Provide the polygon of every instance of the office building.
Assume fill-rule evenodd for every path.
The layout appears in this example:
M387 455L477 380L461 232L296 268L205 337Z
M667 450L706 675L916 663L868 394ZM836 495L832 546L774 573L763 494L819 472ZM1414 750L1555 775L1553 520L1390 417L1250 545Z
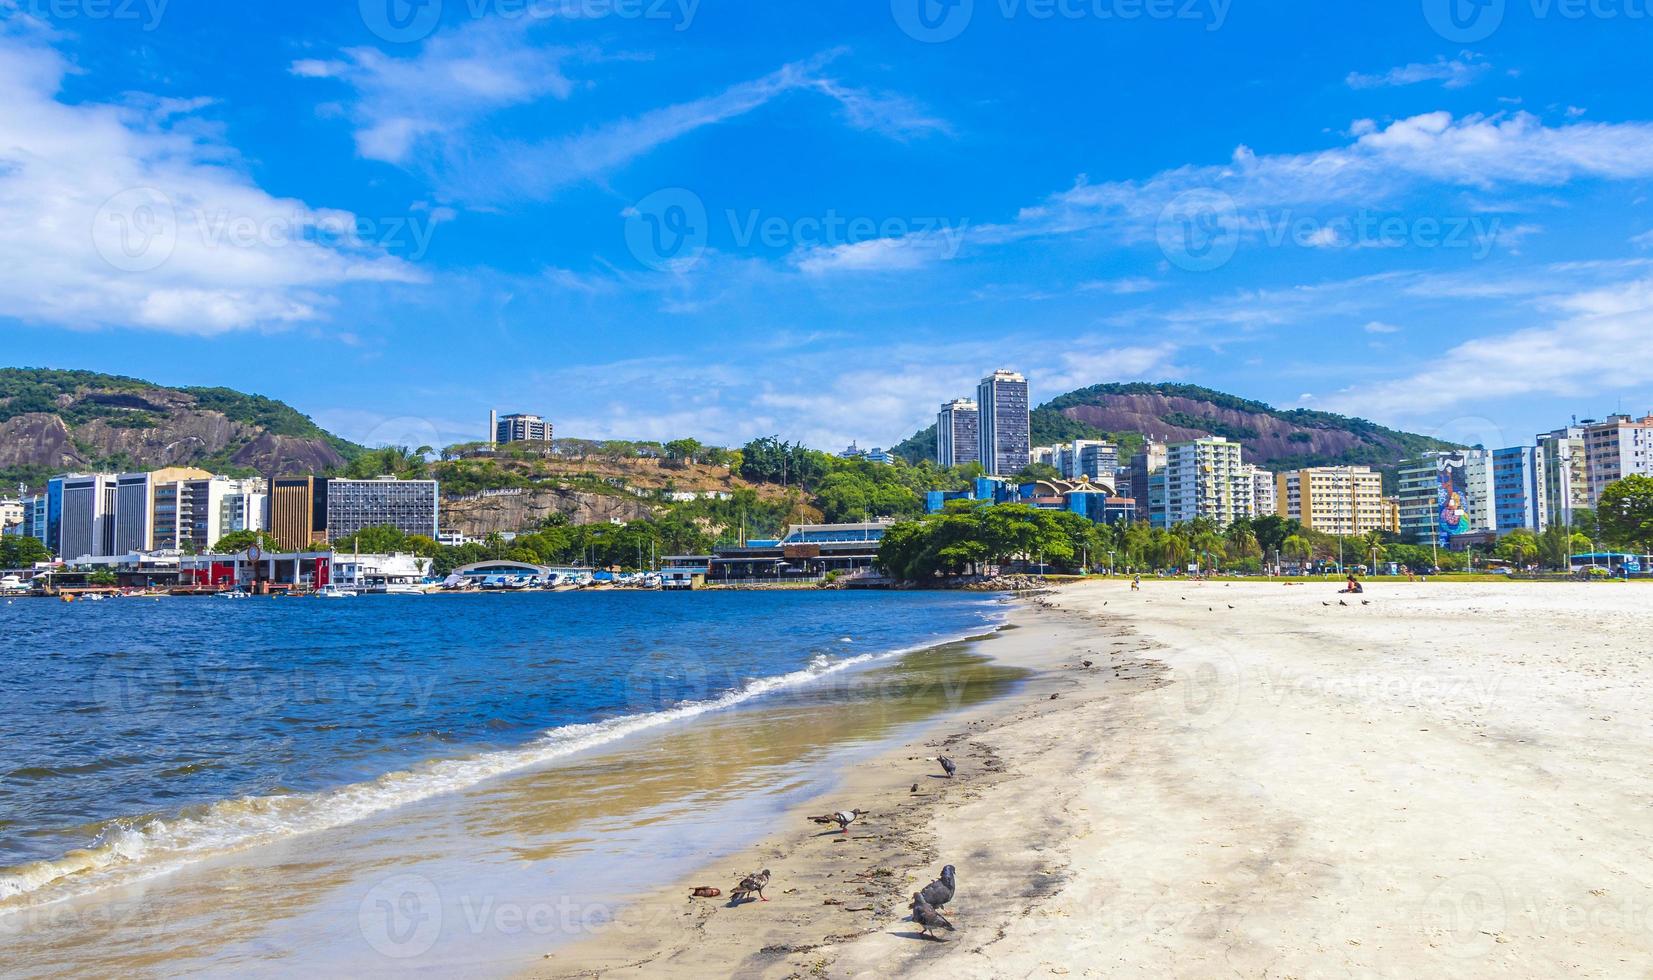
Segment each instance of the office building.
M370 480L335 479L327 481L323 522L328 540L336 541L372 527L391 526L408 535L420 535L434 539L438 531L438 483L432 480L398 480L389 476Z
M1334 466L1309 468L1279 473L1275 479L1276 513L1285 518L1300 521L1305 528L1327 534L1353 536L1376 530L1399 531L1398 525L1390 523L1391 513L1384 500L1381 474L1363 466Z
M525 414L509 414L498 418L493 427L495 441L500 444L507 444L520 442L539 443L551 443L553 439L553 426L537 415Z
M1165 523L1169 526L1208 517L1224 528L1239 518L1251 518L1254 513L1254 489L1252 472L1245 468L1240 444L1220 436L1170 445L1167 451L1165 470Z
M116 477L108 474L73 474L61 478L62 509L60 522L58 555L66 560L85 557L105 557L115 554L115 517L117 498Z
M1155 493L1150 479L1152 475L1162 471L1166 463L1167 447L1163 444L1149 439L1142 450L1131 459L1130 466L1130 493L1121 495L1133 497L1137 502L1138 522L1153 523L1157 512L1163 517L1163 480L1158 487L1159 512L1154 509Z
M1584 431L1587 470L1590 489L1590 507L1598 506L1603 492L1612 483L1631 475L1653 476L1653 414L1637 420L1627 415L1614 415L1603 421L1586 420L1580 423Z
M1029 452L1029 460L1030 464L1050 466L1055 469L1060 469L1062 449L1058 446L1041 446L1031 448Z
M956 399L943 404L937 418L937 463L944 468L981 461L979 442L980 420L978 405L975 401L967 399Z
M284 551L299 552L309 550L312 543L326 537L327 529L328 479L311 476L276 477L270 483L267 529Z
M1494 451L1492 455L1493 483L1492 492L1494 529L1501 535L1517 530L1524 529L1539 533L1547 528L1549 508L1547 501L1544 454L1542 449L1535 447L1513 447Z
M1549 525L1572 527L1576 511L1592 507L1585 429L1581 426L1571 425L1537 436L1536 441L1543 458L1546 520Z
M12 530L22 525L24 518L24 505L21 496L16 499L0 499L0 531L9 534L17 533Z
M1030 411L1028 383L1022 375L1002 369L983 379L978 387L977 398L979 417L979 460L988 475L1014 476L1030 464Z

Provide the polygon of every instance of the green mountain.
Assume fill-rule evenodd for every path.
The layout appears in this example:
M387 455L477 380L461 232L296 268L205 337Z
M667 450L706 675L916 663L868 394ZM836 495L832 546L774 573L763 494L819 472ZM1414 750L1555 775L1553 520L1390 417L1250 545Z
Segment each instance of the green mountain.
M66 471L119 471L190 465L229 475L282 472L321 472L340 466L363 451L361 447L326 432L306 416L281 401L224 388L167 387L138 379L86 371L4 368L0 370L0 489L20 483L38 487L48 475Z
M1038 446L1079 439L1107 439L1120 443L1122 461L1139 451L1146 437L1174 443L1209 436L1222 436L1245 443L1246 460L1274 471L1320 465L1367 465L1390 474L1399 460L1429 450L1455 448L1450 444L1425 436L1390 429L1362 419L1304 409L1285 410L1199 386L1183 384L1099 384L1065 394L1031 411L1032 444ZM893 451L911 461L934 457L935 430L932 426L897 445Z

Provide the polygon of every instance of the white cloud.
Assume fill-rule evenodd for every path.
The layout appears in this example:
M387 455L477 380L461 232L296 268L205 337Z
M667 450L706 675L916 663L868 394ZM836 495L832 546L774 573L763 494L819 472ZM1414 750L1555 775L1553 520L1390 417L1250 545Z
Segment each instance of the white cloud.
M1397 326L1379 321L1371 321L1366 324L1363 329L1368 333L1373 334L1392 334L1400 332L1401 328Z
M399 164L408 163L424 141L456 133L488 113L550 97L566 100L574 88L562 66L576 54L569 48L535 46L524 27L534 21L478 19L430 38L413 57L394 57L369 47L347 49L335 60L302 59L294 62L289 70L298 77L335 80L349 85L357 95L346 110L355 124L357 149L363 157Z
M217 136L217 128L195 115L208 102L136 96L119 105L60 100L59 87L70 68L44 32L27 33L13 25L0 38L0 134L0 213L0 309L23 320L76 327L133 326L173 332L206 334L314 320L324 315L336 289L352 282L416 282L417 270L356 234L364 224L355 215L268 194L240 168L237 153Z
M1427 365L1410 374L1377 384L1365 384L1337 393L1334 410L1424 425L1432 430L1448 429L1462 406L1543 395L1579 399L1653 384L1653 346L1645 341L1653 332L1653 279L1642 278L1546 299L1540 306L1555 315L1549 322L1465 341L1432 356Z
M1444 88L1455 89L1471 85L1493 67L1472 52L1465 52L1451 61L1441 56L1431 63L1416 63L1394 68L1379 74L1350 73L1346 79L1347 86L1356 90L1388 87L1401 87L1427 82L1440 82Z
M1630 243L1638 248L1645 249L1653 248L1653 230L1636 235L1630 239Z

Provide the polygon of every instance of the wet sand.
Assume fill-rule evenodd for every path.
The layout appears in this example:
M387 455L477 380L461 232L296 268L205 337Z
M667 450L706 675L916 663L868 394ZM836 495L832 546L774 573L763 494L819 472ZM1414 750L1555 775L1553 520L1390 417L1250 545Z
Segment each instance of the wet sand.
M603 927L640 884L659 884L749 845L788 808L819 793L889 740L908 738L929 720L1004 695L1022 673L989 663L970 643L957 643L881 661L768 695L742 707L705 714L541 767L496 778L466 791L435 797L346 825L192 863L166 875L0 916L0 974L33 977L104 975L508 975L553 949Z
M1069 587L1050 599L1060 610L1026 612L993 653L1037 672L1014 696L865 762L830 792L800 802L771 823L761 843L646 894L583 942L551 951L530 977L619 976L1163 976L1653 977L1653 698L1653 592L1635 585L1376 583L1365 597L1339 598L1337 582L1298 584L1149 583L1137 594L1120 581ZM958 866L960 894L948 911L959 931L930 942L906 918L906 898L947 863ZM775 872L767 904L688 899L693 884L723 888L763 866ZM851 806L873 811L844 838L808 824L806 815ZM960 761L959 779L932 779L938 750Z

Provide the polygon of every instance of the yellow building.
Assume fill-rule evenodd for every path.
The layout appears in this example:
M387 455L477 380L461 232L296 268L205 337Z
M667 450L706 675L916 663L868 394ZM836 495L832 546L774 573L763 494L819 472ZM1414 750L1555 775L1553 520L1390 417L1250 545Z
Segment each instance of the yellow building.
M1383 497L1382 475L1364 466L1318 467L1280 473L1276 479L1276 506L1279 516L1300 521L1305 528L1327 534L1356 535L1375 529L1398 531L1398 506Z

